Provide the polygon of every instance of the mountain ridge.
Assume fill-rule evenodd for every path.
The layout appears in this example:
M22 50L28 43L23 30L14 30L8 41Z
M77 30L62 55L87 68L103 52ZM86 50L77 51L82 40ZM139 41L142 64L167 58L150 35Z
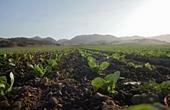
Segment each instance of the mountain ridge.
M84 44L82 45L93 44L149 44L147 43L156 44L166 44L170 43L170 39L169 40L166 40L166 38L162 39L161 40L161 35L159 36L150 37L136 36L130 36L118 37L111 35L106 35L94 34L91 34L87 35L80 35L76 36L69 40L67 39L63 40L65 41L59 42L58 41L61 41L59 40L58 39L57 43L63 45L79 45ZM169 34L169 39L170 37L170 36ZM167 34L166 37L168 36Z
M146 37L140 36L128 36L118 37L111 35L92 34L91 34L86 34L88 35L80 35L76 36L69 40L70 39L60 39L56 41L56 40L50 37L43 38L38 36L37 36L30 38L23 37L9 38L0 38L0 47L9 47L22 46L39 45L84 45L107 44L170 44L170 34L161 35L157 36Z
M38 36L31 38L20 37L12 38L0 38L0 47L23 47L27 46L40 45L58 45L54 39L50 38L45 38L37 37Z

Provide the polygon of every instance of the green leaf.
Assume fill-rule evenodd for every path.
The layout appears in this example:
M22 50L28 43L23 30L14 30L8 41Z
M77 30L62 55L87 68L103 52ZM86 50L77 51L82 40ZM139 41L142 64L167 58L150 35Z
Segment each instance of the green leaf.
M98 78L93 79L91 83L93 87L95 87L97 89L101 88L106 82L103 78L97 77Z
M47 69L47 66L45 69L42 64L36 64L38 65L35 64L33 65L29 65L34 71L37 76L41 77L46 73Z
M104 79L109 82L113 82L115 84L118 80L120 76L120 72L118 71L117 71L112 74L108 74Z
M16 65L15 64L11 62L10 64L9 62L9 65L15 67Z
M120 76L120 72L119 71L115 71L117 72L114 72L114 74L110 74L105 77L104 79L106 80L107 84L106 83L107 87L107 91L110 93L113 93L116 86L116 84Z
M5 84L1 83L0 84L0 89L5 89Z
M106 69L110 64L107 62L102 62L100 65L100 70L102 71Z
M0 79L0 96L2 96L6 94L4 93L10 92L12 89L12 87L14 83L14 76L12 72L9 74L10 80L10 84L7 83L7 79L6 76L1 76Z
M56 60L54 59L50 59L47 61L49 66L52 67L56 66L57 64Z
M11 71L9 75L10 77L10 81L11 83L8 89L7 88L7 92L10 92L12 89L14 82L14 75Z
M88 61L92 62L96 62L96 60L92 57L90 56L86 59L88 59Z
M5 95L4 90L0 89L0 96L4 96Z
M138 105L135 105L128 108L128 110L160 110L155 107L151 105L147 104L142 104Z
M0 84L6 84L7 83L7 79L6 76L0 76Z
M96 60L92 57L88 57L88 64L90 67L91 68L96 68L97 66Z
M31 64L28 65L28 66L33 69L34 69L34 66Z

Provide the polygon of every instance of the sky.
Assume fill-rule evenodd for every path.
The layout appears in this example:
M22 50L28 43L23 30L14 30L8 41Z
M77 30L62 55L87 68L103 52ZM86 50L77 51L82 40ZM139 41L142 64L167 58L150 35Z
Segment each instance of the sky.
M52 37L56 39L60 39L65 38L69 39L77 35L88 34L103 34L119 36L129 36L138 35L148 37L146 36L151 36L163 34L170 34L170 0L0 0L0 37L31 37L35 36L48 37Z

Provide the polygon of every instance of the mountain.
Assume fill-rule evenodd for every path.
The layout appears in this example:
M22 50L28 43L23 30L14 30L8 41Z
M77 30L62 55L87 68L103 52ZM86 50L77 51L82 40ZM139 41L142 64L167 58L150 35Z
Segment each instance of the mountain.
M62 40L56 41L60 44L65 45L79 45L84 44L82 45L89 44L167 44L167 42L155 39L147 38L140 36L134 36L118 37L110 35L103 35L95 34L91 34L89 35L82 35L76 36L70 40Z
M73 45L86 44L108 44L114 42L118 40L119 39L114 36L110 35L105 35L93 34L91 35L82 35L76 36L70 40L64 40L59 44L69 44Z
M142 45L151 44L170 44L170 34L157 36L149 37L135 36L130 36L118 37L111 35L105 35L95 34L92 34L88 35L80 35L76 36L69 40L65 39L61 39L57 41L54 39L50 37L44 38L40 38L42 37L37 36L30 38L20 37L4 39L6 38L0 38L0 47L10 47L23 46L40 45L73 45L77 45L100 44L138 44L136 45L144 44Z
M36 36L32 38L31 39L39 41L44 41L51 42L53 44L57 43L56 42L56 40L50 37L44 38L38 37L40 36Z
M34 36L36 37L32 37L31 39L36 40L42 40L42 38L38 36Z
M136 36L138 35L134 36L130 36L120 37L121 40L133 40L140 39L144 39L144 37L140 36Z
M53 44L57 43L56 42L56 40L50 37L45 38L42 40L50 42Z
M164 34L166 35L162 35L151 37L151 39L154 39L162 41L169 42L170 44L170 34Z
M43 39L39 37L29 38L19 37L15 37L17 38L7 38L9 39L1 38L0 41L0 47L19 47L17 46L22 47L36 45L57 45L57 44L53 42L53 39L47 38Z
M58 44L66 44L70 41L67 39L61 39L55 42Z
M151 45L157 45L166 44L168 43L163 41L152 39L148 39L144 38L142 39L138 39L124 40L120 41L116 43L111 43L114 44L131 44L144 45L150 44Z

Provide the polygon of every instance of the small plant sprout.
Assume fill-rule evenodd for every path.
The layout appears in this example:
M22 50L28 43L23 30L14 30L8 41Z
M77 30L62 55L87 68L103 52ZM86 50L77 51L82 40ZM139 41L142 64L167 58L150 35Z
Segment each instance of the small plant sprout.
M15 67L16 65L14 61L14 59L10 58L9 60L8 58L9 64L9 65Z
M96 71L99 72L104 70L110 65L109 62L104 61L104 62L99 63L92 57L88 57L88 64L90 67L91 68Z
M54 59L51 59L47 60L47 62L50 69L51 67L51 69L55 66L57 65L57 61Z
M5 60L7 58L7 54L5 54L3 56Z
M43 67L43 65L41 64L36 64L32 65L29 65L34 71L37 76L39 77L43 77L44 75L47 71L47 67Z
M146 68L150 70L156 69L155 68L155 66L150 64L151 63L145 63L144 66Z
M11 91L14 83L14 76L12 72L11 71L9 75L10 81L10 85L7 81L7 77L5 76L0 76L0 96L3 96L7 93Z
M144 66L142 65L136 64L132 62L129 62L126 64L136 69L138 68L142 68Z
M58 64L61 59L63 55L64 54L59 53L61 54L56 54L55 57L56 62L57 62Z
M116 86L116 84L120 76L120 72L118 71L114 72L113 74L109 74L104 77L105 78L97 77L91 81L92 86L96 89L97 89L101 88L106 90L110 93L114 93L114 90Z
M113 53L112 56L113 59L118 60L124 60L125 59L125 55L121 55L120 53Z

